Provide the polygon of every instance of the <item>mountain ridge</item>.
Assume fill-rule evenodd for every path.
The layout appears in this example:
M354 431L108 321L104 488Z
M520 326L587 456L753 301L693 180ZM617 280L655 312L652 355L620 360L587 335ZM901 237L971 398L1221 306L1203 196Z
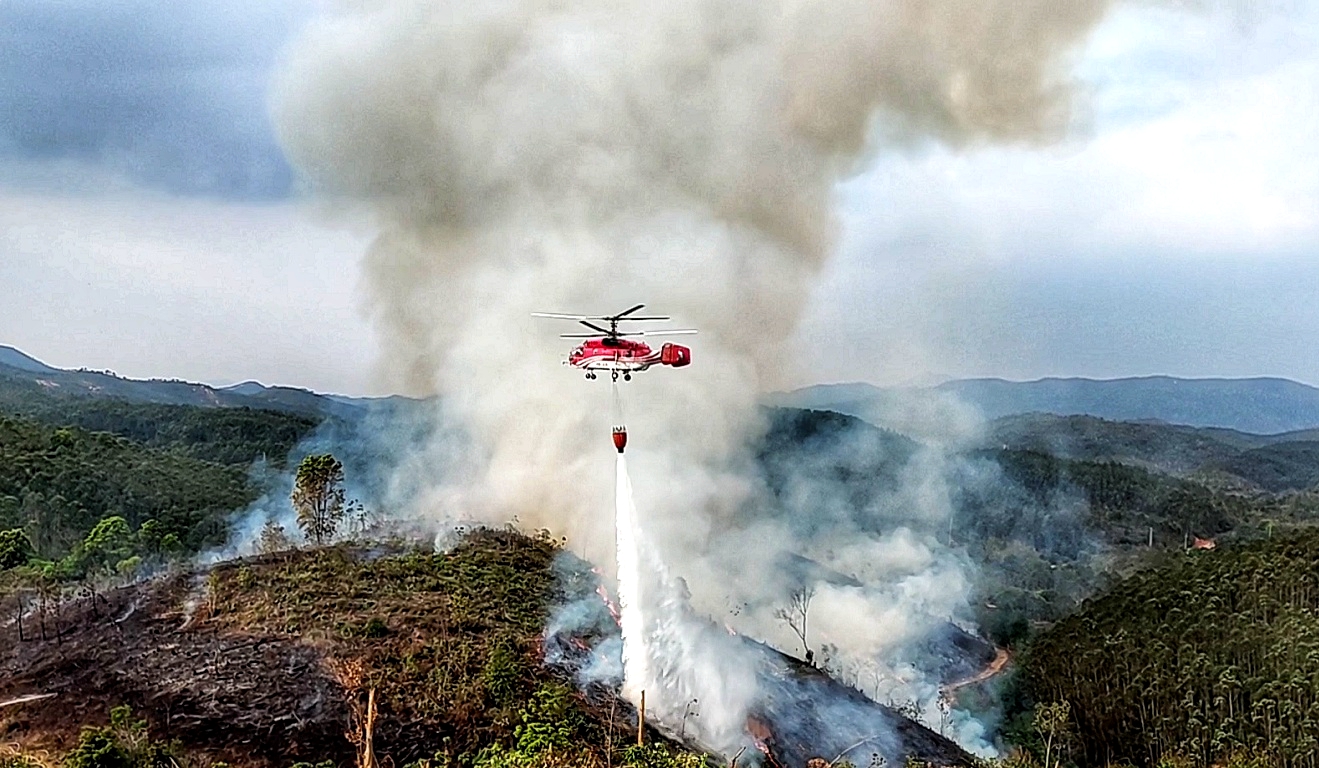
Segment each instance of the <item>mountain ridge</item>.
M1224 428L1257 435L1270 435L1319 428L1319 388L1279 376L1186 378L1162 375L1105 379L1078 377L1048 377L1025 382L989 377L953 380L930 388L886 388L859 382L850 382L816 385L765 397L767 404L803 408L823 408L889 425L913 409L939 404L961 407L986 420L1031 413L1045 413L1063 416L1083 415L1118 421L1136 422L1154 420L1170 424L1212 428Z
M50 392L72 397L94 397L113 398L135 403L148 403L166 405L195 405L205 407L242 407L276 411L303 416L352 418L360 415L369 407L380 404L394 405L411 400L402 396L362 397L316 392L309 389L287 386L270 386L251 380L228 386L220 386L174 379L132 379L110 372L85 369L63 369L50 366L12 346L0 345L0 385L39 387Z
M14 347L6 345L0 345L0 366L6 366L20 370L37 373L55 372L59 370L45 364Z
M929 423L948 419L950 414L966 423L1034 413L1098 418L1138 423L1150 421L1204 428L1228 429L1254 435L1271 435L1319 429L1319 388L1290 379L1270 376L1188 378L1160 374L1106 379L1055 376L1023 381L992 377L957 379L928 387L881 387L860 381L813 385L788 392L769 393L761 398L765 405L828 410L860 418L903 432L922 432L913 420ZM74 396L113 397L133 402L269 409L306 416L354 417L372 406L415 402L404 396L358 397L288 386L270 386L254 380L223 386L169 379L129 379L110 372L54 368L12 346L0 345L0 380L22 380L59 393Z

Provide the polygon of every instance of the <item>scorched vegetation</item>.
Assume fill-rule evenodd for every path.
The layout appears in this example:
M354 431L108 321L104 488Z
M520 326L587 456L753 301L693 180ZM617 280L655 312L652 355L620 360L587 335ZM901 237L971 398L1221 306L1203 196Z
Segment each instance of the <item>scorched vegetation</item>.
M561 591L551 564L559 549L547 535L530 538L508 530L476 530L445 553L393 547L372 551L339 546L227 563L196 579L183 576L117 590L65 607L43 640L29 632L21 642L12 621L0 634L0 702L33 694L55 693L51 698L0 708L0 730L31 754L65 754L69 766L89 749L77 729L90 727L109 762L76 762L76 768L144 768L166 764L121 760L114 729L104 730L116 706L131 705L150 725L141 732L163 746L155 754L244 765L283 766L299 762L368 765L469 766L476 768L551 766L671 768L700 765L701 758L676 750L651 730L643 748L635 747L635 712L622 700L588 700L560 673L542 663L541 632Z

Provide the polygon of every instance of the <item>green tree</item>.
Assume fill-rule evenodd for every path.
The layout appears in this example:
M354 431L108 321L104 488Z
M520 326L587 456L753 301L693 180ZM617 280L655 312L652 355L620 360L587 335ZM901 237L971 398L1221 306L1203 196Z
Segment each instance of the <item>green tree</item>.
M0 572L26 564L34 555L31 545L21 529L0 531Z
M117 741L110 728L85 728L76 746L65 758L63 764L66 768L134 768L125 750Z
M263 554L270 554L287 550L292 547L292 543L283 526L278 523L273 519L268 519L263 526L258 545L258 551Z
M1044 768L1051 768L1054 746L1063 747L1071 735L1071 705L1066 700L1047 704L1038 704L1035 709L1034 728L1044 746Z
M148 519L141 524L137 532L137 540L143 552L149 555L157 555L161 553L162 538L166 535L162 525L157 520Z
M88 534L81 545L81 564L92 568L112 566L133 555L133 534L126 520L119 516L113 516L102 519Z
M299 465L291 498L298 522L308 540L319 547L333 536L345 512L346 496L343 486L344 476L342 463L329 453L306 456Z

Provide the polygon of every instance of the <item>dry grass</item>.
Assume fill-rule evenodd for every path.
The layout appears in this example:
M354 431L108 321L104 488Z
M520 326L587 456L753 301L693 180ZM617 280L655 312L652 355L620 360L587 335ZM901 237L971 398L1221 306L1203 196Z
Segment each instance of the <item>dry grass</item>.
M511 737L521 703L552 676L539 661L539 638L556 585L550 566L556 551L552 541L504 531L476 531L449 553L416 552L374 559L341 547L216 569L210 584L212 612L206 623L218 629L291 637L321 650L331 675L341 683L353 713L348 735L364 761L367 742L400 764L431 757L438 751L456 756ZM370 740L363 730L373 722Z
M41 749L23 749L17 744L0 744L0 768L58 768L59 762L49 751Z

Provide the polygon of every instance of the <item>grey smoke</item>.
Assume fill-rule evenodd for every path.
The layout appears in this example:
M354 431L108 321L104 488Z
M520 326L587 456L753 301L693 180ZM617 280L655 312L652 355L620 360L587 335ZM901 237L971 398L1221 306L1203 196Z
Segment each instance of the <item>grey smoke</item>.
M962 148L990 142L1043 143L1063 135L1074 120L1066 60L1110 5L1097 0L897 1L852 0L500 1L375 0L354 3L309 27L277 80L274 116L288 156L320 193L373 210L380 234L365 258L366 289L393 382L415 394L442 394L442 418L470 437L457 473L414 461L400 473L429 483L409 504L409 512L442 522L462 515L552 529L595 563L613 563L608 393L560 367L559 327L527 316L535 310L608 312L640 302L700 329L690 369L646 372L626 388L633 474L641 525L672 573L690 584L692 605L714 616L730 602L763 607L781 598L785 585L770 572L775 553L798 546L776 523L748 524L740 517L764 497L745 447L766 428L755 405L759 392L781 385L791 367L785 344L834 241L833 187L874 153L933 140ZM930 532L948 518L950 493L937 451L897 479L883 530L842 529L803 553L857 570L870 587L825 590L818 599L821 631L841 648L870 658L918 633L921 624L956 613L967 579ZM737 623L790 648L763 609L736 616ZM671 672L674 679L696 673L704 658ZM656 711L677 710L684 702L659 699Z

